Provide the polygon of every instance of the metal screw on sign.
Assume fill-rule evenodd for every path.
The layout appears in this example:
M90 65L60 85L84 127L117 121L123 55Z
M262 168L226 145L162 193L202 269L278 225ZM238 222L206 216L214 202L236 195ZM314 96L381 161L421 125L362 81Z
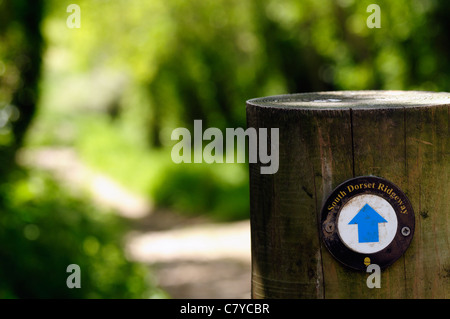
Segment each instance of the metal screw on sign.
M404 236L408 236L410 233L411 232L409 227L403 227L401 230L402 235Z
M333 232L334 230L334 224L330 223L329 223L325 226L325 230L329 233Z

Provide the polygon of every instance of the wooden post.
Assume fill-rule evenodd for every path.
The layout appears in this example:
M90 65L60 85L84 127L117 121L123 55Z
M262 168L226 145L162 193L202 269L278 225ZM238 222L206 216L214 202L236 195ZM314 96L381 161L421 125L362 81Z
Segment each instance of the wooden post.
M260 174L261 163L250 164L251 233L252 245L252 298L450 298L450 124L450 93L387 91L344 91L297 94L254 99L247 102L247 127L262 128L279 128L279 170L274 174ZM396 184L408 196L415 212L415 233L408 250L393 264L381 273L381 288L368 288L366 281L369 273L349 269L336 260L327 250L322 240L320 223L322 206L334 188L350 178L369 175L382 177Z

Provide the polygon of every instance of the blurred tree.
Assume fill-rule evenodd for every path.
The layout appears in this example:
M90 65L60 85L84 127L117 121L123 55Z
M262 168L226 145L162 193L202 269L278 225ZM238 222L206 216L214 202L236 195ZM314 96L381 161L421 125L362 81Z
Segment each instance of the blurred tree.
M41 23L44 18L44 0L28 0L0 1L0 243L0 298L149 298L158 291L149 283L147 267L128 261L122 247L123 221L90 205L87 200L69 196L64 188L58 185L49 177L34 171L29 171L15 165L15 152L24 144L24 138L37 110L44 40L41 34ZM66 271L67 266L74 263L81 267L82 289L69 289L65 283L69 275Z
M0 179L4 180L7 173L11 171L11 167L14 162L14 153L21 146L25 134L35 113L38 97L38 89L41 67L41 58L43 43L40 26L44 10L43 0L30 1L18 0L16 1L0 1L0 123Z

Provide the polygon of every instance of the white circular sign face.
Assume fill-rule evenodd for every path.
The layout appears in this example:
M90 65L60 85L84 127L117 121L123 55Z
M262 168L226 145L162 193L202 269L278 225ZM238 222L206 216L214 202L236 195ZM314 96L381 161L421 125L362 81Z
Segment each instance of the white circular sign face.
M369 254L378 252L388 246L392 241L396 235L398 224L397 217L393 207L383 198L377 195L361 194L352 198L344 205L339 213L337 224L338 232L340 238L347 247L356 252Z

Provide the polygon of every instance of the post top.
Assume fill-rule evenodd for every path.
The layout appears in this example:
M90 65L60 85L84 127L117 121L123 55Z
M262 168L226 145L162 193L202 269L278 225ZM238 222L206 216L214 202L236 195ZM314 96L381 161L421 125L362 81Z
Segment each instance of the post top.
M372 109L385 108L389 109L394 108L435 106L440 105L450 105L450 93L444 92L410 91L391 91L374 90L370 91L332 91L305 93L291 94L273 96L251 99L247 101L247 104L262 107L268 107L294 109L351 109L355 108Z

